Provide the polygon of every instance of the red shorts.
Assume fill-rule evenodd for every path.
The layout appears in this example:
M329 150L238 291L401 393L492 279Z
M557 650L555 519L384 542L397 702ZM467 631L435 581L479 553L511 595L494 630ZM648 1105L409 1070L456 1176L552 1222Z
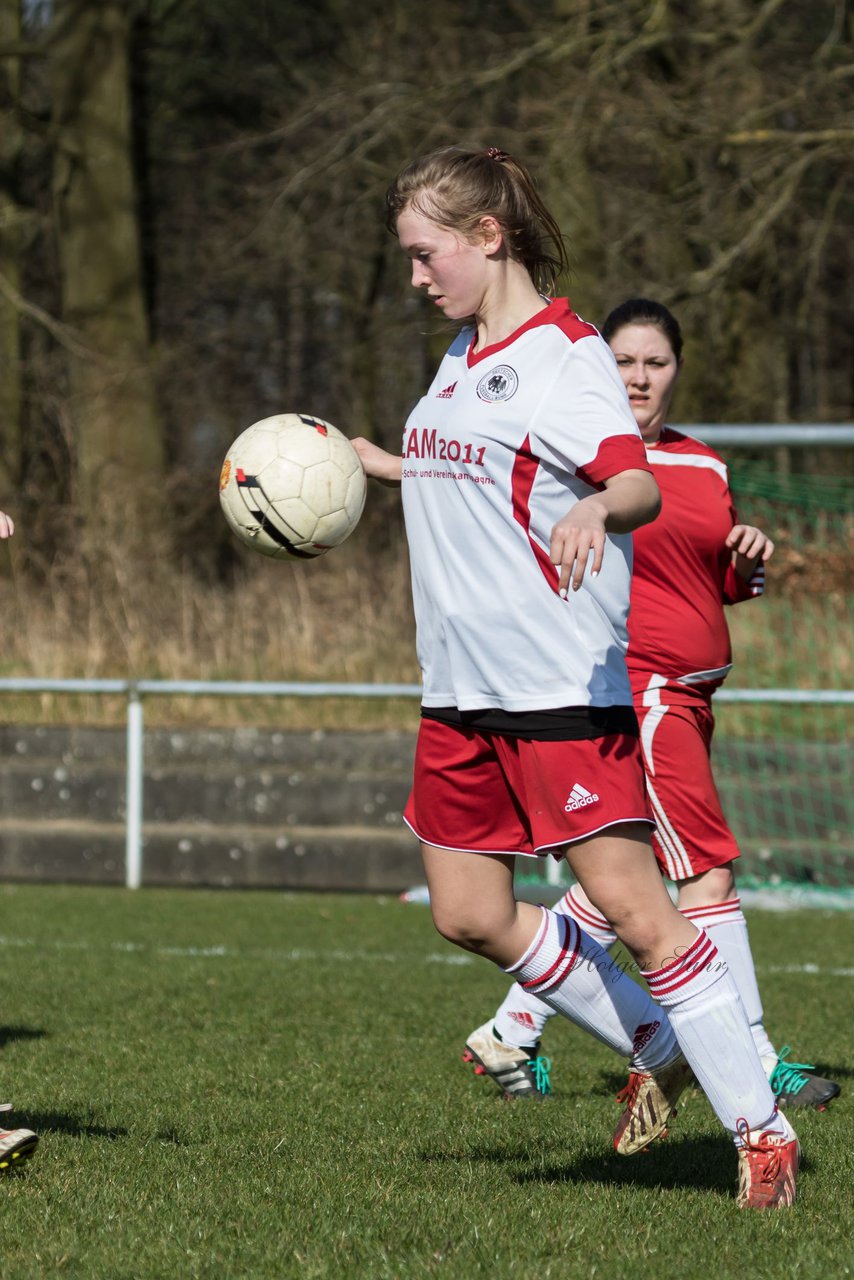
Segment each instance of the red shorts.
M741 856L738 846L724 816L712 772L710 752L715 720L708 697L674 683L656 686L654 680L644 689L635 688L635 706L641 729L641 741L648 791L657 828L652 833L653 846L662 874L674 881L684 880L712 868L724 865Z
M618 823L641 821L652 824L638 742L634 736L619 734L581 741L534 741L469 730L423 718L419 731L415 760L413 788L404 813L404 819L421 842L446 849L507 854L547 854Z

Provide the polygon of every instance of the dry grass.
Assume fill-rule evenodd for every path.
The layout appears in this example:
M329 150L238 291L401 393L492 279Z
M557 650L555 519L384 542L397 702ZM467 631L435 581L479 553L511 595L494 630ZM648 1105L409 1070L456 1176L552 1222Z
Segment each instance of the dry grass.
M274 562L246 551L228 581L205 580L193 562L177 568L168 558L153 555L141 565L108 553L96 560L62 559L38 575L24 571L19 546L0 549L7 573L0 578L0 674L41 678L118 678L292 681L360 683L418 682L406 549L402 538L375 540L362 529L353 541L314 563ZM731 686L845 688L854 684L850 639L853 595L848 591L809 589L806 582L771 578L768 596L728 611L736 660ZM413 699L221 698L148 698L148 723L222 725L253 724L297 728L389 728L414 726L417 713ZM122 724L127 713L123 697L4 694L0 700L0 722Z
M803 585L784 594L772 576L767 595L755 601L746 602L727 610L735 661L734 671L729 683L732 687L828 688L833 689L851 688L854 683L854 657L851 646L852 623L854 619L854 593Z
M190 564L178 569L164 560L131 569L125 561L107 557L94 568L79 561L58 563L39 580L23 573L12 557L12 574L0 583L5 605L0 612L0 672L5 675L51 678L103 678L369 682L418 682L405 547L373 555L368 546L353 544L311 564L271 561L247 552L229 583L201 581ZM352 700L284 699L158 698L148 700L147 717L150 722L223 724L268 723L292 727L358 725L389 728L413 717L412 700ZM6 694L0 700L0 719L6 722L69 721L104 724L122 724L126 713L122 697Z

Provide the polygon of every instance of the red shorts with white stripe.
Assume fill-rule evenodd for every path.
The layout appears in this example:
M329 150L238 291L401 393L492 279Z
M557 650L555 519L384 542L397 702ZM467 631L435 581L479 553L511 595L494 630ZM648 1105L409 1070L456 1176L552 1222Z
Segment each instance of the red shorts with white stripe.
M674 681L652 677L644 687L634 686L634 703L641 730L641 742L648 792L657 827L652 834L653 845L662 874L674 881L684 880L712 868L724 865L741 856L739 848L723 813L712 772L710 752L715 720L707 693Z
M615 824L639 821L652 824L637 737L620 733L582 741L536 741L471 730L424 719L420 726L416 751L413 787L403 817L422 843L461 851L510 854L553 854L559 858L564 845L596 834Z

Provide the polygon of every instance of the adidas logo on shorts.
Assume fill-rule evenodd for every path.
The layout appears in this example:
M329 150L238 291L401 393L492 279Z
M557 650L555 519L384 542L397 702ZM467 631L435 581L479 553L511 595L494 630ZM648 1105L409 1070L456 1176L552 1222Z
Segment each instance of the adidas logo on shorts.
M575 783L565 804L565 812L571 812L598 802L600 798L597 793L591 793L578 783Z

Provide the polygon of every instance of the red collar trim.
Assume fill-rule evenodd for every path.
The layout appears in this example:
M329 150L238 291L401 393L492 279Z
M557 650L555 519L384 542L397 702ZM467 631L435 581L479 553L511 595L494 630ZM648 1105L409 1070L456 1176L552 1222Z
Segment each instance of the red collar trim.
M556 298L503 340L474 353L473 348L476 337L476 331L471 340L467 353L467 367L471 368L505 348L515 341L524 333L534 328L547 324L559 324L571 311L569 300L565 298Z

